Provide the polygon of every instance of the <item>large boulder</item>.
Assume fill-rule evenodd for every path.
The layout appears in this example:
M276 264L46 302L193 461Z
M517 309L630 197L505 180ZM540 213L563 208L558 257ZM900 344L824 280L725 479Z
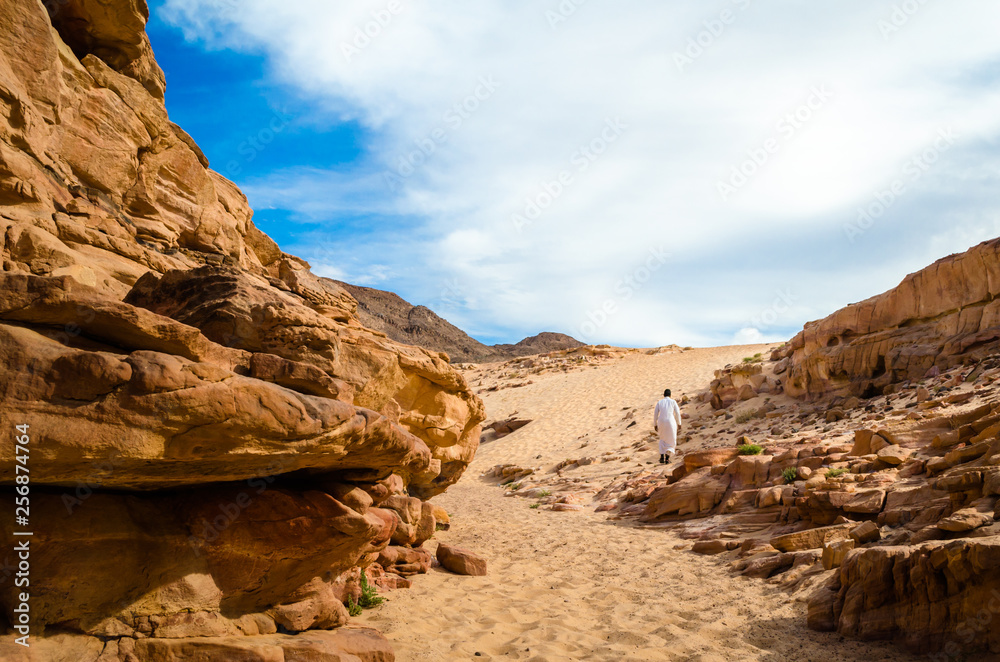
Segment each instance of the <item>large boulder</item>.
M471 576L485 576L487 572L487 561L479 555L469 551L443 543L437 547L436 556L442 567L456 574Z
M730 488L731 476L727 474L713 475L711 467L703 467L687 475L678 482L658 488L649 499L642 517L643 521L655 521L667 518L705 516L719 505Z

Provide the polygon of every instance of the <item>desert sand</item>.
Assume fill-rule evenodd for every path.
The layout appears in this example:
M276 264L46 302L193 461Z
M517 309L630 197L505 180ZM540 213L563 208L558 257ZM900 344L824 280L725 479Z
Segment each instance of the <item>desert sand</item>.
M741 660L860 661L915 659L888 645L859 643L805 629L805 604L773 585L733 575L722 561L690 553L690 543L669 530L611 521L588 504L580 513L531 509L531 499L515 498L480 474L500 463L544 468L584 452L597 457L649 436L653 406L666 386L679 398L707 388L715 369L771 347L746 346L684 351L669 350L657 355L631 352L570 369L530 375L499 365L473 367L466 375L485 400L490 419L503 419L515 413L534 422L509 436L483 445L462 482L434 501L449 511L453 526L427 545L447 542L484 555L490 563L487 578L458 577L437 568L415 581L412 589L391 592L386 603L357 621L381 629L395 646L399 661L482 660L691 660L716 662ZM641 450L626 462L597 463L580 481L582 491L594 492L613 475L655 462L658 451ZM634 410L638 425L623 430L622 413ZM528 382L525 386L488 391L489 386Z

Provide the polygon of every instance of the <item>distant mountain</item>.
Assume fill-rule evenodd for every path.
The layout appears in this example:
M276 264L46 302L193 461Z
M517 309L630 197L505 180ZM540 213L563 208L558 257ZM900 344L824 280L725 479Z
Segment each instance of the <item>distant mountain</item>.
M584 346L581 342L565 334L546 332L525 339L515 344L486 345L472 338L466 333L424 306L414 306L394 293L335 281L358 301L358 317L365 326L383 332L392 340L447 353L453 362L488 362Z

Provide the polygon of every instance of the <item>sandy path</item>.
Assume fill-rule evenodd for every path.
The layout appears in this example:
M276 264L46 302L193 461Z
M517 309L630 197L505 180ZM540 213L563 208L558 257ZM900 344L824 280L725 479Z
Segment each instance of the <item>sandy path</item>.
M764 348L735 347L656 356L631 355L599 367L533 377L535 384L484 395L490 418L501 419L516 411L535 422L511 436L484 446L461 482L434 500L452 514L452 530L440 533L427 546L433 550L439 540L482 553L490 562L488 578L458 577L439 570L415 579L414 588L390 593L388 603L356 620L380 629L394 642L400 662L456 660L685 660L723 662L744 660L838 662L913 659L889 647L841 641L838 636L814 633L805 628L805 607L766 582L733 576L719 560L673 549L690 545L671 533L609 522L605 517L591 512L561 513L529 509L530 500L505 497L503 490L478 478L482 472L496 464L511 462L534 467L580 454L580 435L586 435L587 452L600 452L643 437L649 430L652 406L667 385L678 395L707 387L715 369ZM639 425L625 430L621 417L624 408L636 408ZM635 464L600 465L603 473L624 471Z
M673 550L682 541L668 533L611 524L597 514L532 511L523 499L503 498L500 490L471 479L456 486L437 501L455 515L452 531L438 533L437 539L473 549L489 558L490 574L484 578L459 577L437 570L416 580L412 590L391 592L388 603L359 620L381 629L393 642L400 662L456 660L685 660L708 662L759 660L773 662L865 662L912 659L887 647L842 641L835 635L818 634L805 629L803 605L790 602L785 594L762 582L734 576L713 559Z
M708 387L716 370L727 364L740 362L742 358L767 349L772 345L755 345L693 350L653 356L634 354L598 367L588 367L565 374L547 374L532 377L535 383L521 388L507 389L483 395L489 418L503 420L516 412L519 418L534 419L532 424L498 443L487 444L481 447L470 473L503 463L531 466L580 456L580 438L585 435L590 443L586 454L609 450L642 437L652 429L652 413L665 388L671 388L675 399ZM622 438L619 431L600 433L622 422L622 411L636 407L638 424Z

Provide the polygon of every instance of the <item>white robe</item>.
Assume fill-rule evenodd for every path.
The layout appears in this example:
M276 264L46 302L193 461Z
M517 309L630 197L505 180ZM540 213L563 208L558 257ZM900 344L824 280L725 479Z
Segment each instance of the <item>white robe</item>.
M654 414L654 422L658 429L660 454L676 454L677 433L681 423L681 414L678 404L671 398L667 397L657 403Z

